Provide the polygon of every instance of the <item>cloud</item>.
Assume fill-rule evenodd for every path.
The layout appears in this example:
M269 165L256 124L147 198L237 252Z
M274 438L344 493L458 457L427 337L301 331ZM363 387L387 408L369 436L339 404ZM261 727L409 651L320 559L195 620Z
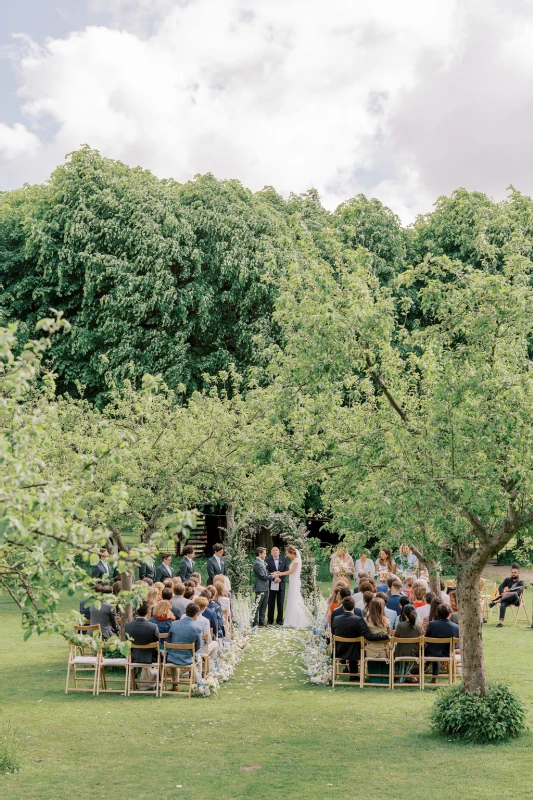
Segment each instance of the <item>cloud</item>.
M295 0L156 0L115 0L107 5L110 26L88 27L19 53L20 96L26 124L0 131L5 140L3 175L9 186L42 179L70 151L86 142L112 157L152 169L159 176L186 180L199 172L211 171L220 178L236 177L255 190L269 183L285 194L316 187L329 207L360 191L380 197L406 220L427 209L437 195L462 185L501 194L510 181L530 192L533 186L533 167L518 175L519 164L529 157L531 31L533 13L521 0L510 0L503 9L495 1L385 0L377 4L354 3L350 0L309 0L304 4ZM92 0L95 10L103 10L100 0Z

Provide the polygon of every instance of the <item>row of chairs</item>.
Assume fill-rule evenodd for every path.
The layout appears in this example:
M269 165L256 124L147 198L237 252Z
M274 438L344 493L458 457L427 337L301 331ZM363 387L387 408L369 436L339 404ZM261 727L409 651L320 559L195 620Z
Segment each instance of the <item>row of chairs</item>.
M69 650L65 693L72 691L90 691L96 696L102 693L119 693L128 696L135 694L151 694L158 696L171 693L190 697L195 680L195 670L194 665L197 661L194 644L172 644L165 641L167 634L160 634L160 641L145 645L136 645L134 650L143 650L156 655L152 663L135 662L130 655L126 657L106 657L104 653L100 625L74 626L74 632L80 639L69 643ZM175 665L168 661L168 654L173 651L188 651L192 657L192 665ZM198 667L203 678L210 672L210 657L207 651L208 635L204 633L205 652L200 655ZM139 680L135 675L138 669L151 669L150 679ZM109 671L124 668L124 676L119 679L110 676ZM82 636L88 636L87 641L83 641ZM163 640L163 652L159 646ZM96 641L96 653L93 647Z
M332 636L333 658L333 672L332 685L347 684L360 687L369 686L380 686L391 689L403 687L413 688L415 686L423 690L425 686L425 671L427 666L436 662L444 663L448 666L448 671L437 676L437 682L455 683L457 678L457 649L459 642L458 638L440 639L424 636L413 638L398 638L392 637L387 644L387 655L382 658L374 658L366 654L366 641L363 637L357 638L348 638ZM359 644L361 652L358 673L351 673L346 670L345 658L337 657L337 647L339 643ZM397 682L398 678L403 677L400 670L396 670L396 665L410 663L418 666L418 674L413 676L417 678L417 682ZM442 647L449 646L449 656L425 656L425 644L437 644ZM418 656L399 656L395 653L399 644L418 644ZM386 672L371 673L371 664L377 663L386 664ZM349 679L356 678L355 682Z

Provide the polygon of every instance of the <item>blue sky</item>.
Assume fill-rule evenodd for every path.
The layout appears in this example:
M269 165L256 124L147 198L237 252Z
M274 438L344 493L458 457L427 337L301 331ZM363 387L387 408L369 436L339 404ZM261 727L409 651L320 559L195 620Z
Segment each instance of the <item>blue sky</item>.
M530 156L533 91L533 4L525 0L401 0L382 0L375 4L354 0L184 0L3 0L0 44L0 190L45 180L66 154L86 142L106 155L181 181L208 170L221 178L235 177L254 190L271 184L285 195L316 187L329 208L360 192L380 198L407 222L429 209L438 196L462 185L502 198L509 183L525 193L533 193L533 166Z

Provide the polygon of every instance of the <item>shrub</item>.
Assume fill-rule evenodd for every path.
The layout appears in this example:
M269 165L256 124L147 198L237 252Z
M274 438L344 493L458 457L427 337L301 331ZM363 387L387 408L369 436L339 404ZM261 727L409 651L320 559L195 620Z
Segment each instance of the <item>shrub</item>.
M443 735L478 744L500 743L509 739L519 736L526 726L526 707L507 686L500 684L492 684L486 695L467 692L462 685L454 686L440 693L434 705L431 716L432 727Z
M9 721L0 735L0 773L15 773L19 772L21 759L19 753L21 742L20 730Z

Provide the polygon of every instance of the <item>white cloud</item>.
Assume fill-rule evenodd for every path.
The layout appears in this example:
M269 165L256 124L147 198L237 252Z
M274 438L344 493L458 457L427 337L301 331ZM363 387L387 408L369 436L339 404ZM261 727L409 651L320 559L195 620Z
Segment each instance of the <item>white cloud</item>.
M0 122L0 153L4 159L8 160L23 156L27 156L36 152L39 147L39 138L20 123L16 123L11 127Z
M379 197L407 220L430 204L438 194L466 182L470 187L502 192L510 180L492 162L472 157L472 147L492 154L513 136L500 118L512 109L521 117L518 91L530 100L529 67L531 40L523 23L529 12L521 0L510 0L502 10L494 1L386 0L374 4L340 0L268 0L156 0L115 0L109 4L111 27L90 27L21 54L18 65L21 77L20 94L29 127L17 126L9 131L7 183L42 180L65 153L86 142L109 156L152 169L156 174L185 180L198 172L212 171L219 177L236 177L255 190L269 183L284 193L317 187L329 207L362 190ZM513 154L515 161L529 156L528 127ZM42 125L53 123L54 135L37 147ZM510 80L518 89L509 93ZM490 60L483 48L490 44Z

